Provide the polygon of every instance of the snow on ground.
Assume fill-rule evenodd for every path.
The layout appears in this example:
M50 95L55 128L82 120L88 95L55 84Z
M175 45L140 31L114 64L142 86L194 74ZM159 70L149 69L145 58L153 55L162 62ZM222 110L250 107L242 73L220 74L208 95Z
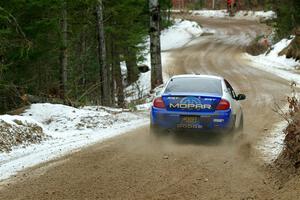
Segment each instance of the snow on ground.
M191 40L199 36L203 33L203 31L199 25L195 22L185 20L175 19L175 23L170 27L167 29L162 31L161 36L161 50L164 51L170 50L175 48L179 48L185 45L186 44Z
M122 120L126 121L127 114L130 114L118 109L106 111L104 107L95 107L94 111L91 107L86 107L79 109L63 105L57 104L33 104L30 109L24 113L24 116L31 116L34 120L38 121L43 124L46 129L51 132L61 132L81 130L94 130L101 129L109 127L114 123L115 118L110 112L118 112L119 110L118 121Z
M293 59L288 59L284 56L280 56L277 54L289 45L293 38L289 39L283 39L271 47L271 50L263 54L257 56L253 56L246 53L242 56L249 61L250 66L272 73L278 76L291 82L293 81L300 85L300 73L296 70L300 66L300 62ZM278 123L275 127L275 129L271 131L271 134L266 134L267 136L258 144L257 148L261 150L264 159L269 162L275 159L280 153L283 147L283 142L284 138L283 129L286 128L287 124L285 121ZM284 111L288 111L288 108L285 108Z
M0 153L0 180L8 178L12 175L25 168L59 157L88 145L128 132L130 130L149 123L148 118L142 113L135 113L127 112L126 110L92 106L79 109L63 105L45 104L33 104L30 109L25 112L22 116L0 116L0 119L4 119L12 124L16 119L24 122L38 124L44 131L48 138L40 143L24 147L20 146L13 148L11 152L7 153Z
M283 150L284 144L284 140L285 134L284 136L283 130L287 127L287 123L286 121L282 121L275 125L275 128L270 131L266 131L266 133L262 140L257 144L256 148L259 149L262 154L262 158L267 162L269 163L275 160L281 152Z
M172 58L169 55L171 54L167 51L176 48L178 48L189 45L189 42L195 38L199 37L204 31L196 22L185 20L175 19L174 24L170 27L162 31L161 36L162 64L164 81L168 80L169 76L173 72L169 72L165 70L168 64L172 62ZM126 99L128 102L139 99L148 95L151 88L150 81L151 71L141 74L137 82L126 88L126 93L131 93ZM144 53L145 55L145 61L139 64L144 64L150 67L151 66L150 59L150 54L149 50L150 44L149 37L145 42L147 47ZM139 106L138 110L143 108L143 106ZM150 97L148 100L152 101ZM145 107L146 109L149 105Z
M228 12L226 11L228 10L196 10L192 11L189 11L194 15L206 17L217 18L231 18L236 19L255 20L263 21L266 20L276 18L276 13L273 11L250 11L242 10L237 12L234 17L230 17Z
M282 51L283 49L289 45L293 38L293 37L290 39L283 39L279 42L272 46L270 51L263 54L257 56L253 56L246 53L242 56L247 60L248 60L251 66L274 74L284 79L286 79L291 82L291 81L295 81L299 86L300 84L300 74L298 70L299 66L300 66L300 62L293 59L292 58L288 59L284 56L278 56L278 53Z

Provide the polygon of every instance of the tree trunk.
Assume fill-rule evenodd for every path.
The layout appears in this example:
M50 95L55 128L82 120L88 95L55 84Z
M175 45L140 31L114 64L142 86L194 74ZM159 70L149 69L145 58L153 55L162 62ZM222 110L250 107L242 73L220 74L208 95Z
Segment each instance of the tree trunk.
M65 99L65 97L67 90L67 75L68 57L67 47L68 31L67 12L67 4L65 0L63 3L62 16L62 20L61 24L62 30L62 45L60 49L60 77L60 94L61 98Z
M149 0L150 16L150 44L151 64L151 89L153 89L163 83L162 73L161 58L160 36L160 9L158 0Z
M86 74L85 69L86 65L84 57L85 57L86 53L86 41L87 43L86 30L85 32L86 28L84 27L83 26L83 30L85 30L80 33L80 40L78 48L79 52L78 54L79 60L79 66L81 74L81 76L78 83L82 88L85 88L86 86Z
M98 38L98 48L99 54L100 74L101 89L100 96L102 105L106 106L110 106L111 104L110 84L108 76L109 76L107 63L106 58L106 50L105 37L103 19L103 4L102 0L98 0L97 11L97 18Z
M116 105L115 84L115 79L114 74L115 74L114 57L115 54L114 49L114 39L113 35L110 34L107 41L109 41L108 51L110 52L109 59L110 63L110 67L111 71L110 72L112 75L110 81L110 82L111 88L110 86L111 92L111 104L115 106Z
M118 107L119 107L123 108L124 106L124 90L122 77L120 64L119 55L116 55L115 66L115 70L114 68L115 73L116 89L117 95L117 99Z
M171 11L172 7L169 7L167 13L167 21L169 25L171 22Z
M117 101L118 107L124 108L124 89L122 76L121 71L120 60L120 56L119 51L115 45L112 45L113 59L113 64L114 78L116 83L116 87Z
M127 48L124 50L125 55L125 59L127 70L127 81L129 85L136 81L137 81L138 77L138 70L137 63L136 52L134 50Z

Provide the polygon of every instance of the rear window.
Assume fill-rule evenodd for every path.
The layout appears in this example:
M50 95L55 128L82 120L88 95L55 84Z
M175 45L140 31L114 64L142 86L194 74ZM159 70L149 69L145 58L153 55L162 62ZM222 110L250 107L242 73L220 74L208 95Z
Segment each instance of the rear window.
M203 93L208 93L222 95L222 89L221 80L215 79L216 78L212 78L200 77L202 78L196 77L184 77L180 78L175 78L170 81L165 91L167 93L178 92L182 92Z

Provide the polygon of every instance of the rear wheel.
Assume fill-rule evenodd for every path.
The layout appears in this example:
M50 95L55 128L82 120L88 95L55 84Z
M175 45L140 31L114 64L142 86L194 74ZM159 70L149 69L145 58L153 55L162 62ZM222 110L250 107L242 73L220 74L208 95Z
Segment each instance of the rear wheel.
M225 138L226 137L232 141L236 139L236 138L240 138L241 134L242 136L243 128L243 117L242 115L239 123L239 126L237 127L235 127L236 117L234 117L234 118L231 123L232 123L230 127L230 128L227 129L224 134L225 134Z
M242 114L239 125L236 131L237 133L242 134L243 132L244 123L243 119L243 115Z
M242 114L239 124L240 125L236 128L234 130L232 133L232 139L235 141L239 141L242 137L243 139L243 128L244 124L242 123L244 123L243 119L243 115Z

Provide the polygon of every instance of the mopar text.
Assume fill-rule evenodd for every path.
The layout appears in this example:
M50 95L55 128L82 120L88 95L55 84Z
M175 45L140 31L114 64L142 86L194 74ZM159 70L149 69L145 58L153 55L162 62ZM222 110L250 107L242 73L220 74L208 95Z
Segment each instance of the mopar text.
M211 109L211 105L207 104L185 104L175 103L177 104L170 103L169 106L170 108L179 109L193 109L197 110L204 109Z

